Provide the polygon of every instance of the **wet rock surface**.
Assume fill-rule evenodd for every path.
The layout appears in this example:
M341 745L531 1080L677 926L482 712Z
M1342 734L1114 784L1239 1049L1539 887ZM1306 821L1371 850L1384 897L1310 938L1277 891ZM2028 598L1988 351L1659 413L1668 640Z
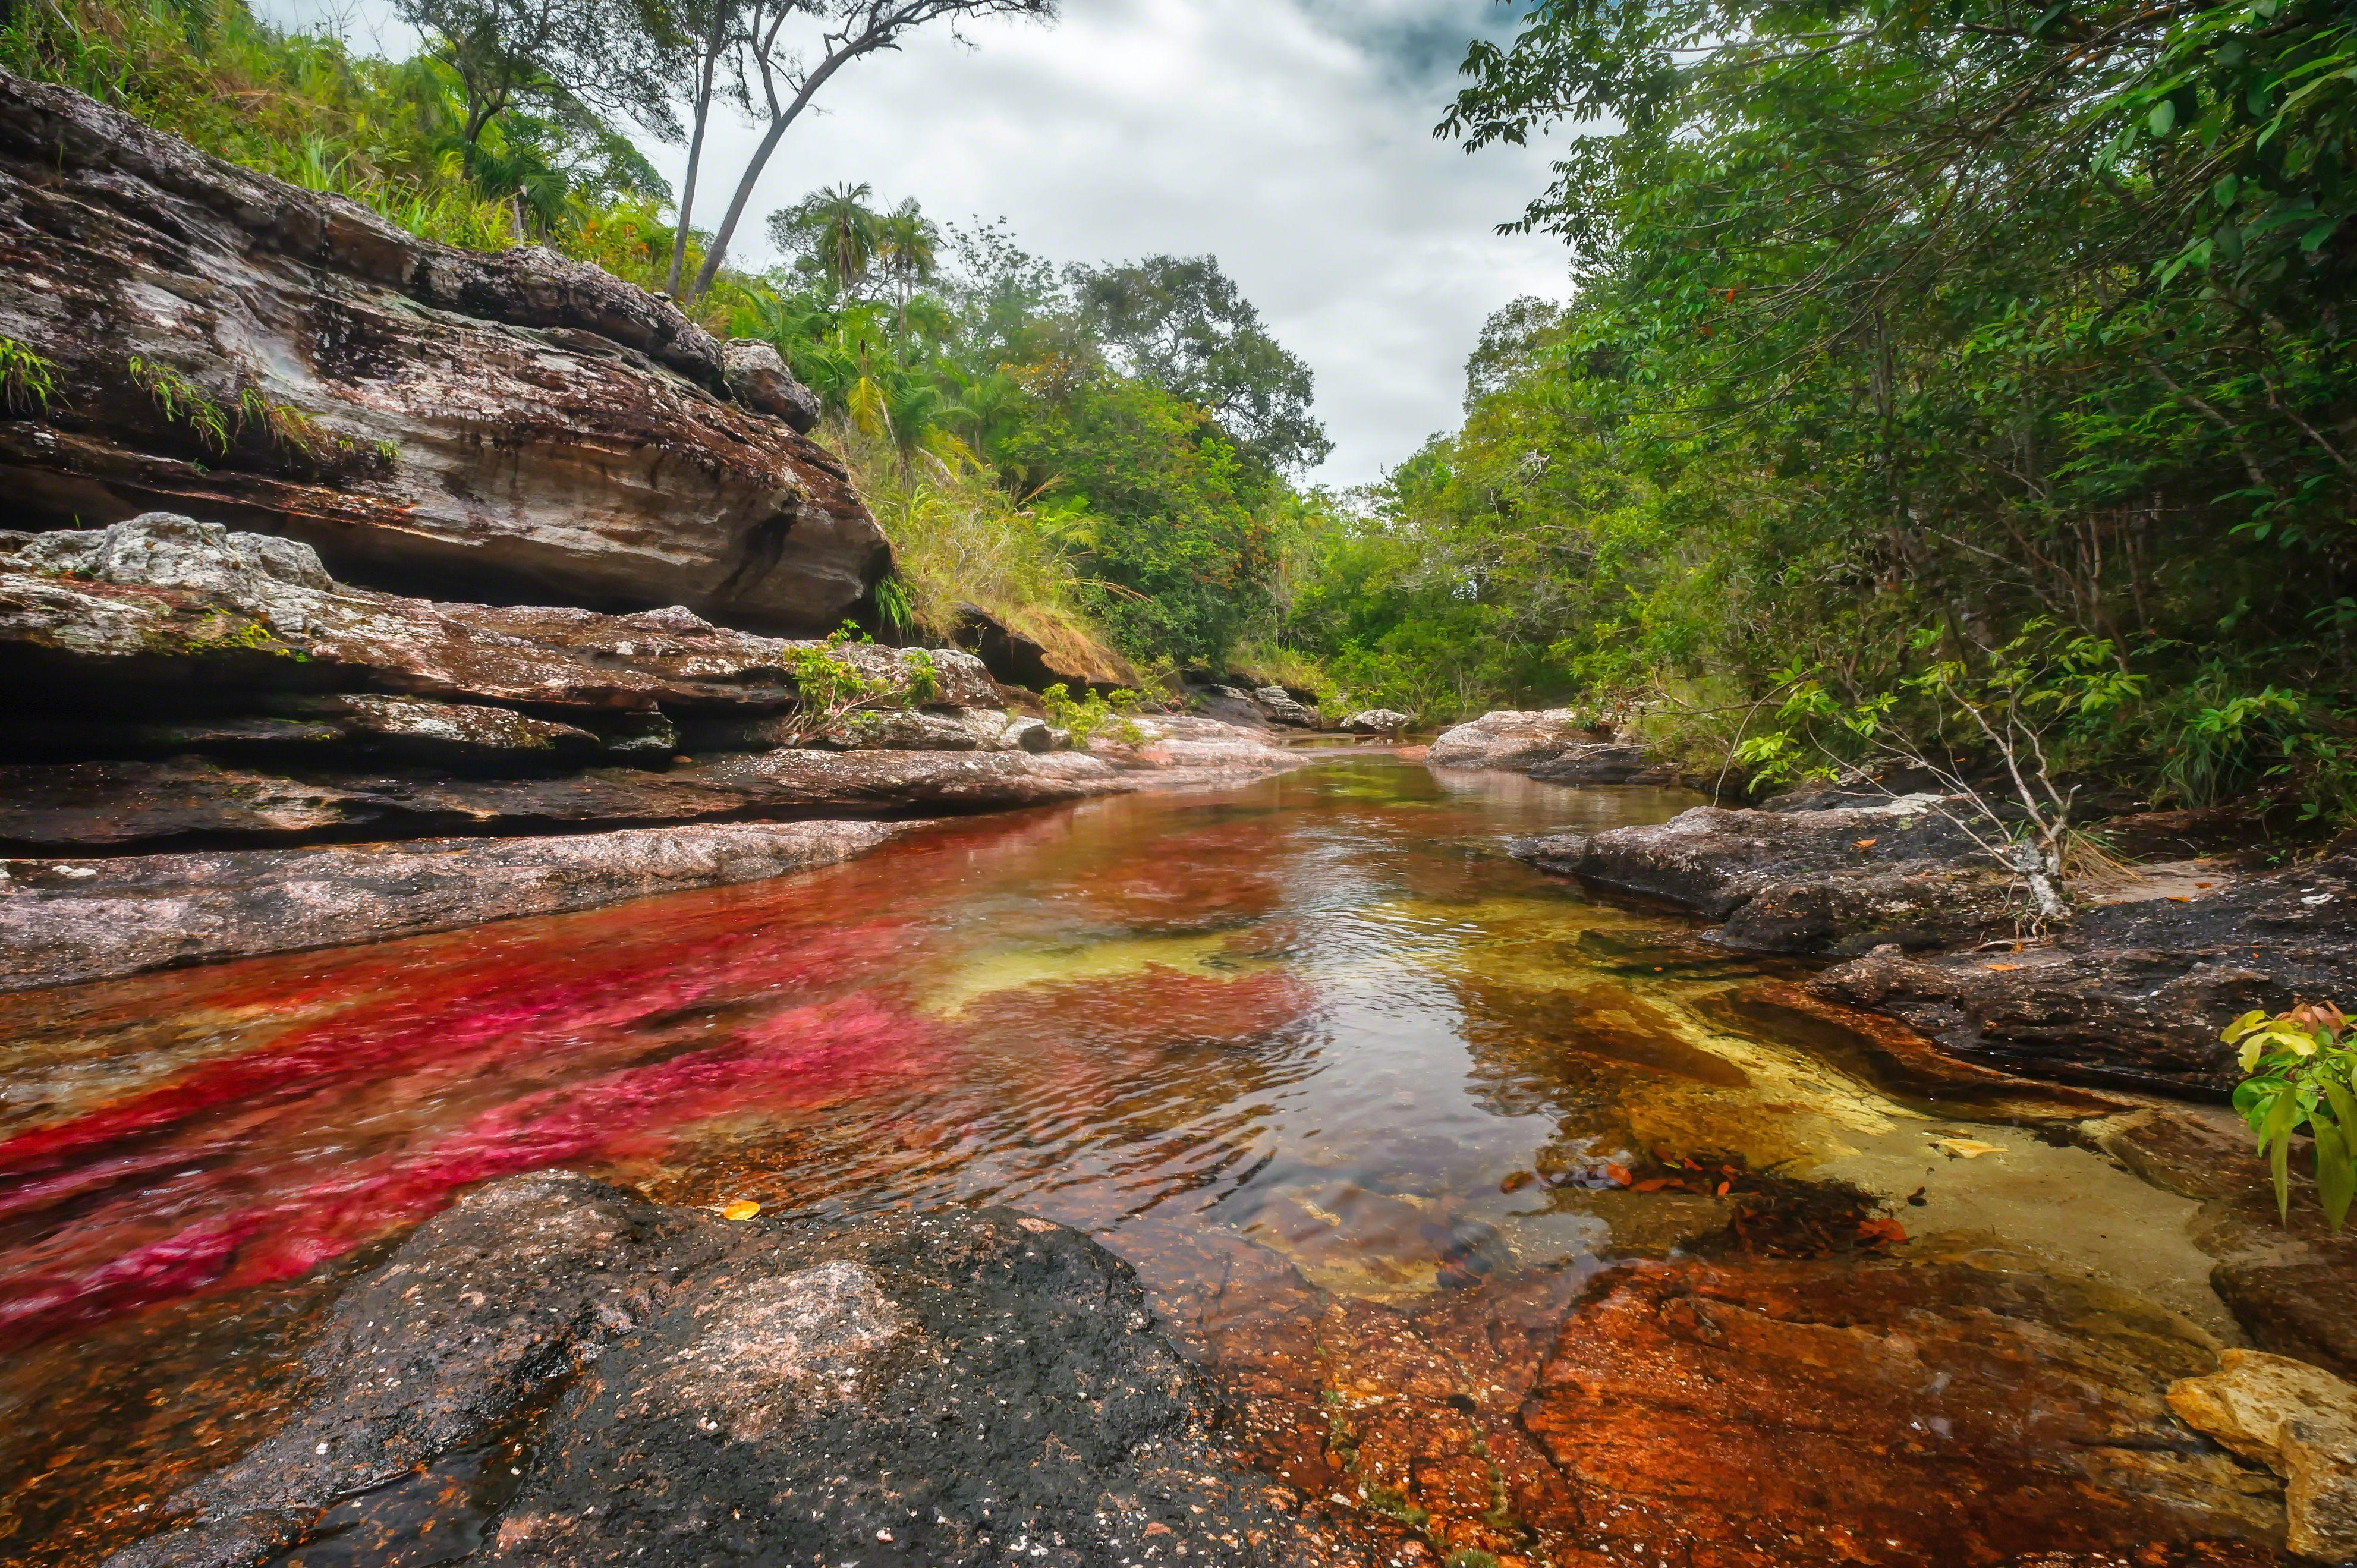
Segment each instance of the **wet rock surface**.
M349 1289L307 1359L317 1392L272 1437L174 1502L188 1522L115 1555L115 1568L253 1564L302 1541L337 1506L338 1548L384 1552L420 1530L416 1482L472 1446L505 1442L515 1459L490 1487L429 1489L425 1523L481 1531L490 1563L703 1564L738 1561L950 1563L992 1561L1261 1563L1320 1561L1299 1524L1271 1509L1260 1482L1225 1467L1209 1438L1215 1407L1198 1378L1153 1328L1131 1271L1075 1231L999 1209L803 1227L661 1208L587 1179L554 1172L490 1185L415 1233L383 1266Z
M826 631L864 602L888 547L836 459L796 432L791 395L716 343L669 304L593 268L531 246L486 256L422 242L356 204L227 165L73 92L0 74L0 269L16 284L0 297L0 335L35 345L54 363L58 394L37 417L0 420L0 464L18 518L45 528L114 521L164 506L314 543L348 582L624 611L683 604L718 621L771 630ZM172 413L150 390L164 374L178 379Z
M1239 1407L1238 1427L1256 1462L1300 1491L1307 1507L1347 1510L1385 1541L1378 1561L1434 1564L1473 1552L1507 1563L1760 1568L1793 1563L1961 1564L2261 1563L2276 1561L2284 1522L2280 1487L2173 1420L2164 1398L2172 1380L2214 1369L2217 1348L2193 1326L2126 1295L2046 1276L2026 1260L1997 1253L1921 1253L1881 1260L1689 1260L1523 1275L1395 1304L1325 1296L1289 1275L1235 1264L1207 1300L1180 1302L1176 1318L1201 1312L1214 1324L1194 1341Z
M2007 876L1993 865L1930 797L1797 813L1696 807L1663 824L1518 841L1512 849L1518 859L1588 884L1672 904L1725 923L1720 940L1740 950L1802 955L1861 952L1889 942L1916 948L1943 945L2014 924L2018 911Z
M1663 824L1521 840L1511 845L1516 858L1596 887L1688 909L1720 924L1714 940L1738 951L1848 959L1811 983L1821 996L1892 1015L1954 1054L2032 1076L2199 1094L2225 1093L2237 1079L2219 1029L2244 1011L2357 993L2357 858L2344 854L2267 873L2215 868L2178 894L2178 880L2127 878L2048 932L2033 929L2023 887L1958 825L1959 804L1921 795L1869 803L1831 793L1784 809L1695 808Z
M2149 897L2087 908L2049 941L2017 951L1921 955L1882 950L1830 971L1813 983L1821 993L1900 1016L1952 1050L2019 1070L2058 1077L2139 1083L2177 1092L2223 1093L2238 1079L2233 1051L2217 1036L2226 1022L2254 1008L2286 1008L2301 999L2357 995L2357 856L2345 854L2260 875L2219 874L2214 890L2184 897Z
M909 823L832 822L722 824L520 839L464 839L289 850L234 851L62 862L0 861L0 990L68 984L189 962L317 949L593 907L675 890L754 881L834 864L866 853L907 831Z

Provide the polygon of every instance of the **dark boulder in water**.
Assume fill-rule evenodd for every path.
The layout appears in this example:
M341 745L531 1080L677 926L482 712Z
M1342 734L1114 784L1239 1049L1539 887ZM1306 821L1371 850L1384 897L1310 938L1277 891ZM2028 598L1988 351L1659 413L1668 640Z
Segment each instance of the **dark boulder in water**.
M1262 1482L1230 1469L1211 1440L1216 1408L1205 1386L1153 1325L1130 1269L1078 1232L1001 1209L878 1217L839 1225L741 1222L653 1204L586 1178L555 1172L497 1182L431 1223L348 1292L309 1357L318 1392L277 1434L177 1500L189 1522L116 1554L113 1568L253 1564L299 1544L326 1519L340 1552L382 1553L427 1527L482 1539L477 1560L497 1563L698 1565L741 1562L956 1564L972 1563L1269 1564L1324 1560L1302 1524L1269 1506Z

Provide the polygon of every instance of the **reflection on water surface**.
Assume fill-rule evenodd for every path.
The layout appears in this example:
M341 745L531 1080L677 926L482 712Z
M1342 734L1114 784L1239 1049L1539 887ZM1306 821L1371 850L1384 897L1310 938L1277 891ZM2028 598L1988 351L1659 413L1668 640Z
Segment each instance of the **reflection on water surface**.
M1841 1029L1786 1009L1774 974L1698 944L1681 920L1600 905L1502 856L1511 834L1662 820L1690 801L1642 789L1578 791L1360 757L1218 794L1146 796L927 830L863 862L807 876L394 943L0 1000L0 1340L15 1352L0 1385L0 1523L36 1561L78 1562L124 1535L190 1471L215 1466L266 1426L287 1395L287 1351L338 1278L474 1181L554 1164L598 1172L680 1203L755 1199L774 1212L1001 1201L1088 1229L1135 1263L1200 1355L1297 1290L1399 1312L1544 1268L1559 1304L1609 1260L1683 1255L1870 1259L1910 1233L2033 1255L2062 1274L2131 1291L2227 1333L2182 1228L2187 1208L2046 1130L2087 1106L1915 1083Z

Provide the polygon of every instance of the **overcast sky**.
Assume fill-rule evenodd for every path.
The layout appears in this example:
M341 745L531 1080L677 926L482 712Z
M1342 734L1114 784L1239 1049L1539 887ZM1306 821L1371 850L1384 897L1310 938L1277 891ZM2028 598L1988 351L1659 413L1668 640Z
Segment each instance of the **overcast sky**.
M1060 23L986 23L969 29L970 48L938 35L847 68L780 146L737 237L737 260L758 265L770 258L759 218L823 184L867 181L886 205L913 195L937 220L1005 217L1023 247L1060 263L1119 261L1158 252L1216 254L1283 341L1316 371L1318 411L1337 447L1318 480L1341 486L1370 479L1458 419L1463 361L1487 313L1520 295L1564 295L1567 268L1559 241L1494 234L1545 182L1546 149L1492 148L1475 156L1431 138L1470 37L1510 34L1515 9L1485 0L1066 0ZM382 0L266 0L274 18L306 25L335 16L357 46L405 53L411 41L382 29ZM704 227L717 220L755 134L733 123L717 130L695 216ZM683 153L657 147L657 164L676 183Z

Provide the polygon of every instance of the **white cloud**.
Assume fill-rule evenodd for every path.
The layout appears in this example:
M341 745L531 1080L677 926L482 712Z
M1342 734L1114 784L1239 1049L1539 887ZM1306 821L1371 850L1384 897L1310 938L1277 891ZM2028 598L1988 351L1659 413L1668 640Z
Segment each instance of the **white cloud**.
M994 22L970 29L970 49L939 35L918 38L902 53L859 61L826 87L816 112L789 132L755 194L737 240L740 261L766 260L760 219L822 184L866 180L888 201L912 195L937 219L1005 216L1025 247L1058 261L1116 261L1158 252L1216 254L1284 341L1317 371L1318 413L1338 445L1319 480L1344 485L1370 478L1458 418L1463 361L1487 313L1518 295L1566 293L1565 253L1557 241L1492 233L1545 183L1545 150L1497 148L1471 156L1429 134L1454 88L1454 64L1476 31L1498 32L1512 13L1486 0L1069 0L1060 25ZM755 133L733 123L716 129L696 217L706 227L723 211ZM382 37L376 0L363 0L346 24L358 43ZM317 20L335 0L274 0L282 21ZM683 155L663 147L657 164L676 180Z

